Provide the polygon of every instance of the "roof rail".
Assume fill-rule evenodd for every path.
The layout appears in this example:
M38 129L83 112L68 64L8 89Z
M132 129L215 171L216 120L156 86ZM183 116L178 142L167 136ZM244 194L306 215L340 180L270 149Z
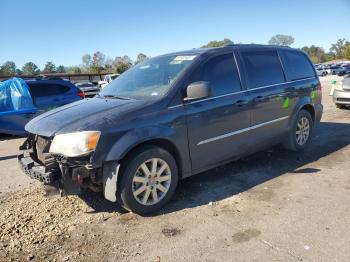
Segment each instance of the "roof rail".
M290 46L284 45L278 45L262 44L228 44L224 46L254 46L269 47L282 47L291 48Z

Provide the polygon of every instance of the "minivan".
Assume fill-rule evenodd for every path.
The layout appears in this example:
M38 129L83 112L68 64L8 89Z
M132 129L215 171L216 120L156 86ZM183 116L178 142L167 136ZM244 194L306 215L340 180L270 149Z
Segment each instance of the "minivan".
M114 202L118 201L124 208L139 214L151 213L161 208L173 195L179 180L275 145L282 143L286 148L296 151L302 150L309 144L315 126L321 119L323 108L321 101L321 85L312 63L304 52L288 47L256 45L231 45L223 47L208 49L196 49L154 57L134 66L113 81L94 98L82 100L53 110L30 121L25 128L30 134L20 149L24 151L18 158L20 166L28 175L45 183L58 186L63 194L77 194L84 188L103 192L105 198Z

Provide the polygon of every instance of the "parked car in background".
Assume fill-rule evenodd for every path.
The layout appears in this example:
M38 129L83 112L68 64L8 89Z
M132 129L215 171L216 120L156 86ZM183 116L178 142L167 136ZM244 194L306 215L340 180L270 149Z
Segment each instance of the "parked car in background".
M91 82L77 82L79 83L75 83L75 84L84 94L86 98L94 97L94 96L100 92L100 88L96 85L95 85Z
M35 117L47 111L82 99L84 96L83 92L70 82L66 80L45 78L31 79L25 80L18 78L14 78L0 83L0 87L7 85L6 91L4 87L2 93L0 89L0 97L2 97L3 105L0 109L0 133L19 135L25 134L24 126L29 121ZM18 102L17 106L12 102L15 96L18 96L19 101L25 99L26 103L24 108L20 102ZM28 101L31 100L31 106Z
M101 89L102 89L108 85L108 84L119 76L121 75L119 74L110 74L105 76L103 81L99 81L98 84Z
M326 76L328 74L327 70L320 67L318 68L316 68L317 75L320 76Z
M341 67L342 66L336 65L335 66L331 66L329 70L330 74L332 75L336 75L339 69L340 71Z
M179 180L226 163L238 158L280 143L290 150L299 151L307 147L310 142L315 125L320 121L323 109L321 102L321 85L312 63L304 52L287 47L254 45L231 45L219 48L190 50L151 58L134 66L112 82L95 97L47 113L34 119L25 126L30 135L21 147L25 151L18 158L20 166L31 177L58 186L67 194L78 193L81 187L102 191L106 199L119 202L123 207L136 213L143 214L156 211L169 201L174 193Z
M333 101L338 108L343 109L350 105L350 75L346 75L340 84L336 85L335 89L333 93Z
M336 73L338 76L342 76L348 74L350 74L350 65L344 65L336 71Z

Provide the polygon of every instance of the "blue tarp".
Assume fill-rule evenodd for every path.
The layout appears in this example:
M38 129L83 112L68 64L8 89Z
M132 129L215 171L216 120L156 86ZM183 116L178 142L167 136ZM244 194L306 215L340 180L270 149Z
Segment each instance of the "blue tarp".
M38 110L34 105L29 91L29 87L23 79L17 78L13 78L0 83L0 116L5 115L23 113L34 113Z

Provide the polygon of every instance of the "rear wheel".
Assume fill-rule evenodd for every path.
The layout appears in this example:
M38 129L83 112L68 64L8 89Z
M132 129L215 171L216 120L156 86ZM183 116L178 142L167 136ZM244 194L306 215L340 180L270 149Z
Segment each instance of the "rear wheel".
M285 147L290 150L297 151L302 150L307 147L307 146L310 142L313 130L313 121L311 116L309 112L305 110L300 110L302 111L299 111L298 115L293 124L284 144Z
M176 162L171 154L167 151L158 147L143 147L138 150L128 157L122 165L121 178L120 188L118 190L118 200L123 207L136 213L141 214L145 214L153 212L159 209L163 206L170 200L174 193L178 182L178 171Z

